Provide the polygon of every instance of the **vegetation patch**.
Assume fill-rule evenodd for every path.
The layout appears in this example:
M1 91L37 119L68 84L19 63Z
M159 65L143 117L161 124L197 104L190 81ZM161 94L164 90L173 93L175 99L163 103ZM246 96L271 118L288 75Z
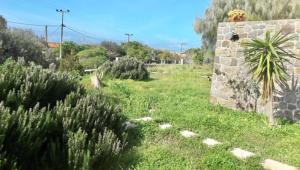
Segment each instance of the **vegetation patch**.
M149 77L149 73L146 68L144 64L136 59L130 58L125 58L115 62L107 62L102 65L98 71L98 78L102 79L103 75L105 77L116 79L124 79L143 80L147 80Z

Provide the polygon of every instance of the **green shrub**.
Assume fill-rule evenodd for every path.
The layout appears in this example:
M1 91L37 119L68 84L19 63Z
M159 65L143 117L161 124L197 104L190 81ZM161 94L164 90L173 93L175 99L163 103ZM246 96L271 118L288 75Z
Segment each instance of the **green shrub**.
M108 56L107 52L104 48L100 47L96 47L98 48L92 48L84 50L78 53L77 56L79 57L79 61L81 65L82 65L84 69L92 69L97 68L102 65L102 64L108 60Z
M122 44L122 48L125 50L127 57L134 58L142 61L147 62L151 60L151 53L152 49L146 45L145 45L141 43L137 42L133 41L135 42L130 42L124 43Z
M59 70L65 72L76 72L80 74L83 74L83 67L80 63L78 57L73 54L70 54L64 57L64 58L60 60L59 66Z
M4 65L0 65L0 99L4 104L6 106L16 110L20 105L26 109L33 108L38 102L41 107L51 106L51 107L55 105L57 101L62 100L70 93L77 90L79 86L78 82L72 78L67 74L63 73L55 73L38 66L32 64L28 67L23 66L21 63L11 60L7 60Z
M83 45L76 44L76 43L71 41L67 41L62 44L62 49L63 57L73 54L76 54L81 51L86 49L87 47ZM60 49L60 47L58 47L54 49L54 53L56 57L59 57Z
M102 43L101 41L101 46L106 49L108 54L109 60L115 60L118 56L119 58L125 56L126 54L125 50L119 45L117 43L110 41L103 41Z
M19 169L23 170L50 169L107 169L111 167L124 147L126 136L125 131L123 126L124 120L119 108L110 99L101 94L88 95L81 87L76 80L67 74L58 72L56 73L49 70L45 70L38 66L33 65L26 67L19 63L10 60L0 67L0 90L1 94L0 115L0 169Z
M35 35L32 31L28 30L16 29L5 29L1 28L0 31L0 63L3 63L7 58L11 57L15 60L18 60L19 57L23 57L26 62L34 62L43 66L47 68L50 63L55 63L55 58L51 51L47 50L47 48L46 44L42 39Z
M144 80L145 80L149 78L149 73L146 68L144 64L136 59L132 58L125 58L115 62L107 62L105 63L99 68L98 73L98 77L101 79L102 76L111 78L122 79Z

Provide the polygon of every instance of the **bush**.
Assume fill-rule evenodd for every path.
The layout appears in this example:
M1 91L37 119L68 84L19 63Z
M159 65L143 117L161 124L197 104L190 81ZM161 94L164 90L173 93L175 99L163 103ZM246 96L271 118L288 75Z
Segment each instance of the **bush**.
M103 41L102 43L101 41L101 46L106 49L108 54L109 60L114 60L118 57L122 57L126 55L126 53L122 47L116 43L115 42L107 41Z
M149 47L145 45L138 42L127 42L122 44L122 48L125 50L127 57L134 58L140 60L144 62L146 62L150 61L152 56L151 53L152 49Z
M145 80L149 78L149 73L146 68L144 64L136 59L130 58L125 58L115 62L107 62L102 65L99 69L97 74L100 80L102 77L102 76L110 78L123 79L143 80Z
M65 55L66 56L73 54L76 54L81 51L86 49L88 47L81 45L79 45L74 42L70 41L67 41L62 44L62 47L63 59ZM54 49L54 54L55 52L56 57L59 57L60 49L60 47L58 47Z
M55 73L49 70L44 69L40 66L37 66L32 64L28 67L23 66L23 64L16 62L12 60L7 60L4 65L0 66L0 101L2 101L6 107L8 107L14 110L18 109L20 105L26 109L33 108L38 102L42 108L48 106L53 107L57 101L62 100L70 93L77 90L79 86L78 82L65 73Z
M82 65L84 69L93 69L97 68L102 65L102 64L108 60L108 56L107 52L104 48L100 47L95 47L97 48L92 48L84 50L78 53L77 56L79 57L79 61L81 65Z
M7 58L11 57L15 60L18 60L19 57L23 57L26 62L34 62L41 65L47 68L49 64L55 62L55 58L53 54L46 50L47 49L46 44L43 40L36 36L33 32L29 30L15 29L0 29L0 63L3 63Z
M118 107L108 98L101 94L88 95L75 79L64 73L55 73L49 70L45 70L38 66L33 65L26 67L21 64L10 60L5 63L0 69L0 89L1 93L0 116L0 169L29 169L31 170L40 169L105 169L110 168L125 144L126 135L123 126L124 119Z
M84 70L83 71L83 66L81 65L77 56L73 54L70 54L64 57L64 58L60 60L59 66L59 70L65 72L76 72L80 74L83 74Z

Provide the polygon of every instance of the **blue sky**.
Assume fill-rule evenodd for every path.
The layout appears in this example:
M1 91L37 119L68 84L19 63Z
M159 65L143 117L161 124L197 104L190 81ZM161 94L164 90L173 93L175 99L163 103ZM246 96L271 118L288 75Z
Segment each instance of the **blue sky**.
M69 30L65 30L65 40L71 40L83 43L94 43L103 40L111 40L121 42L126 40L124 33L129 32L134 34L133 40L139 41L156 48L175 50L179 50L179 43L183 41L187 43L187 47L200 47L200 37L193 32L193 22L196 16L203 16L206 8L210 5L210 0L0 0L0 15L3 15L7 20L12 21L37 24L51 24L56 25L60 24L60 16L54 9L70 9L71 11L65 18L65 24L70 27L80 31L90 36L94 37L94 39L87 38ZM59 36L59 31L58 27L51 27L48 32L50 41L57 41ZM39 27L25 26L9 23L9 26L16 27L30 28L40 35L44 34L44 27Z

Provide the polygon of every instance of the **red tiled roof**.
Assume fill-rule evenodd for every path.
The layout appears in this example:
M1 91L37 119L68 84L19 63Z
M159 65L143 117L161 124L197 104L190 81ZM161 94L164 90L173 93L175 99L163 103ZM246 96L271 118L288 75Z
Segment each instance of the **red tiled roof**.
M55 42L48 42L48 47L51 48L58 48L60 44Z

